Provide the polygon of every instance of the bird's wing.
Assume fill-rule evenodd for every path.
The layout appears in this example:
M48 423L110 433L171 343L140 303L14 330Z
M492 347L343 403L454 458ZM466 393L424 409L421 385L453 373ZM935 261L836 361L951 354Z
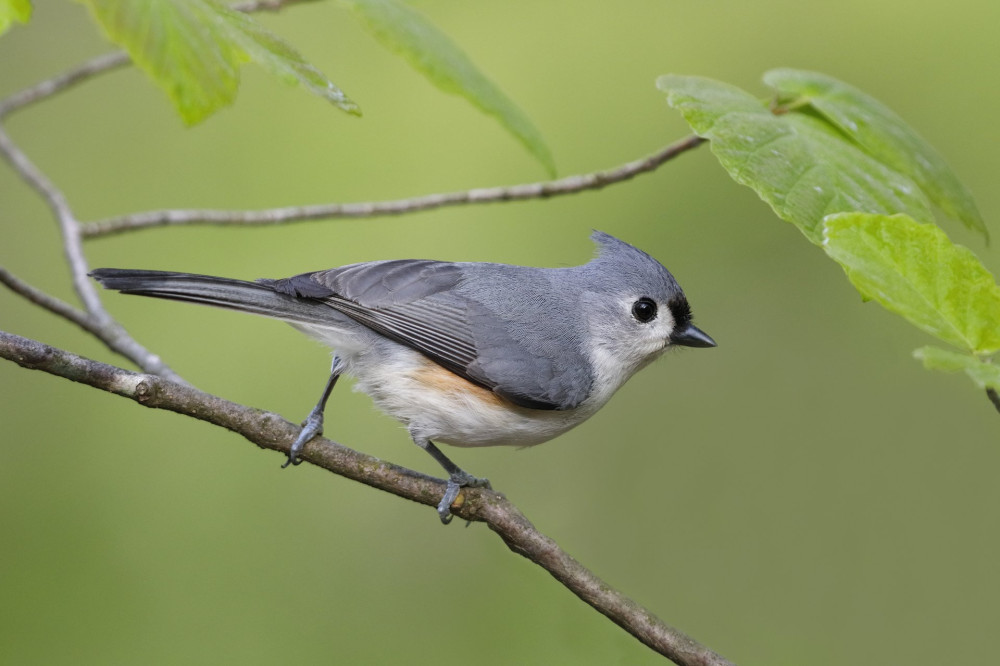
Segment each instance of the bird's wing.
M589 374L586 386L572 379L582 371L519 343L512 338L509 323L460 288L466 268L455 263L420 260L393 260L358 264L276 280L260 281L281 293L322 302L382 335L421 353L450 371L522 407L544 410L570 409L581 403L589 389Z

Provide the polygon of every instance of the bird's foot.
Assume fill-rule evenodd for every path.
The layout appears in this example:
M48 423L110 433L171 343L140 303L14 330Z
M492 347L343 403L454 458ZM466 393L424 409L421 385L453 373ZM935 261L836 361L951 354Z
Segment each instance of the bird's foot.
M442 523L446 525L450 523L453 517L451 511L451 507L457 499L460 492L463 487L493 489L488 479L476 477L460 469L450 476L444 495L438 505L437 510Z
M296 466L303 462L299 457L306 443L315 437L323 434L323 414L322 410L314 409L302 424L302 429L289 451L287 460L282 466L282 470L290 465Z

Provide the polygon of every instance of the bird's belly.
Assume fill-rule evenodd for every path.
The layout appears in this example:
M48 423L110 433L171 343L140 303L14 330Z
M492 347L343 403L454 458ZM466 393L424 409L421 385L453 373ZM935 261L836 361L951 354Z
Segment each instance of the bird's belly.
M517 406L447 370L414 351L390 363L380 363L378 368L354 373L358 378L356 389L367 393L381 410L404 423L414 436L423 436L433 441L466 447L508 445L513 446L530 446L552 439L585 420L592 413L587 409L565 410L534 410Z

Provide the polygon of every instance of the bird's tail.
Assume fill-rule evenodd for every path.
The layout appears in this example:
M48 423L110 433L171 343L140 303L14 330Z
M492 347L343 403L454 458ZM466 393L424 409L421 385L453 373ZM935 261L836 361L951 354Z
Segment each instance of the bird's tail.
M267 283L250 282L226 278L185 273L143 270L101 268L93 271L89 274L104 287L125 293L197 303L270 317L301 324L330 324L336 317L332 308L315 299L297 297L277 292Z

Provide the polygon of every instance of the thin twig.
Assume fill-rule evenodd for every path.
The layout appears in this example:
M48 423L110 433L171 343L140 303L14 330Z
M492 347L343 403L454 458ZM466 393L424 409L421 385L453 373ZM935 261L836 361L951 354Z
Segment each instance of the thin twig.
M148 352L144 354L136 354L131 345L135 343L116 322L100 323L90 314L78 309L22 280L0 265L0 282L14 292L41 307L71 322L102 341L109 349L133 361L146 372L154 373L179 383L186 384L184 380L161 361L159 357Z
M269 11L274 12L279 11L288 5L301 4L308 2L316 2L319 0L251 0L249 1L241 2L230 5L230 9L246 13L251 13L261 11Z
M511 549L542 567L580 598L652 649L683 666L732 666L729 661L664 623L637 603L613 589L535 528L517 508L501 495L484 489L464 489L451 510L463 519L485 522ZM84 358L25 338L0 331L0 356L27 368L40 370L129 398L145 406L177 412L229 429L261 447L286 453L299 432L299 427L272 413L247 407L150 375L139 374ZM324 439L313 439L305 448L302 458L334 473L413 501L432 506L440 502L446 483L391 464Z
M64 73L41 82L31 87L14 94L5 99L0 101L0 119L19 109L47 98L75 84L102 73L130 64L130 59L126 53L118 51L96 57Z
M489 203L550 197L603 188L608 185L628 180L640 174L652 171L671 159L705 142L701 137L690 136L672 144L651 155L608 170L566 177L558 180L426 195L405 199L341 204L335 203L244 211L209 209L177 209L142 212L85 224L82 229L84 238L92 238L157 226L175 226L200 224L249 226L256 225L273 225L319 219L356 218L406 214L452 205Z
M34 164L14 143L4 129L0 126L0 154L11 164L14 169L42 198L48 205L57 221L63 238L64 253L71 271L74 287L86 310L92 314L104 311L94 287L87 277L88 270L86 260L83 254L79 225L70 208L63 194Z
M42 291L18 278L0 265L0 282L6 286L12 291L22 296L33 303L75 324L84 330L98 337L101 335L101 330L87 313L71 306L63 301Z
M0 120L15 111L49 97L89 78L133 63L125 51L117 51L98 56L64 73L43 81L31 87L18 92L0 101ZM309 2L314 0L256 0L231 5L232 9L246 13L262 11L278 11L287 5Z
M88 267L82 248L81 226L60 189L20 150L5 130L0 125L0 155L8 161L14 169L47 203L59 225L65 255L70 268L73 286L87 312L82 312L22 281L0 267L0 282L45 308L83 328L103 341L110 349L127 357L144 370L180 383L185 381L157 356L140 345L105 310L88 275ZM54 95L76 84L132 63L127 53L118 51L96 57L68 71L0 100L0 122L10 114ZM239 3L232 8L242 12L277 11L286 5L311 0L258 0Z
M73 286L83 305L99 338L113 350L124 355L144 370L178 381L184 381L157 356L139 344L110 315L104 308L88 275L88 265L83 253L80 225L71 210L63 194L31 161L15 144L4 129L0 125L0 155L9 162L17 174L35 190L49 206L58 223L62 237L64 253L70 268Z

